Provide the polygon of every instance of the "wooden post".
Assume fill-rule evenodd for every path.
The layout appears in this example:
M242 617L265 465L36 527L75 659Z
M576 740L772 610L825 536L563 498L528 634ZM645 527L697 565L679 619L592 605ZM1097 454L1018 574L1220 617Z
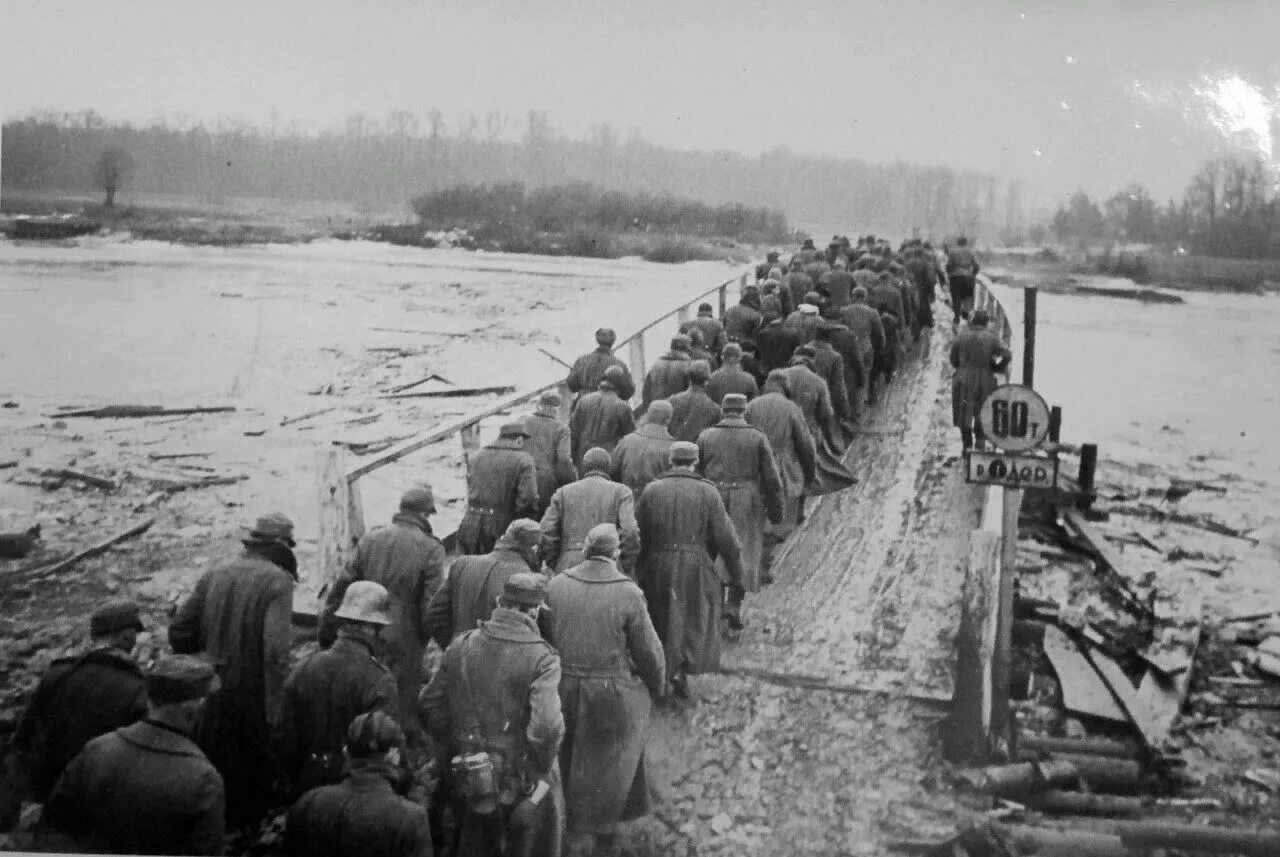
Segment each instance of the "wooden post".
M1010 731L1009 705L1012 659L1013 594L1017 556L1018 519L1023 493L1021 489L1002 488L1002 523L995 649L992 666L992 735L1006 739Z
M1081 445L1080 454L1080 462L1078 480L1081 497L1081 503L1086 507L1091 504L1093 499L1096 495L1095 483L1098 449L1096 444L1089 443Z
M317 596L336 580L345 567L353 551L355 543L363 532L363 515L360 506L358 490L347 478L344 447L329 445L320 450L318 466L319 531L316 569L317 577L308 581L305 587L308 592Z
M678 308L676 312L677 324L681 327L690 320L690 312L689 307L687 304Z
M647 368L645 360L644 333L640 331L629 342L628 364L635 384L636 395L641 395L645 379Z
M728 287L726 283L718 288L718 296L719 316L723 317L727 309L727 295Z
M566 384L562 382L557 387L557 392L560 397L561 403L557 412L557 418L563 423L567 424L571 413L573 402L573 395Z
M467 474L468 490L470 486L469 482L470 470L469 464L471 455L480 448L480 424L478 421L465 426L460 430L459 435L463 453L464 467Z
M976 529L970 532L968 557L962 594L961 624L956 643L956 660L952 714L946 733L946 755L950 761L960 764L986 764L990 757L992 690L992 675L999 554L999 536L984 529Z
M1056 443L1060 442L1060 437L1062 414L1062 407L1054 405L1050 410L1050 416L1048 433L1048 437L1051 442Z
M1037 312L1037 301L1038 289L1034 287L1025 287L1024 292L1024 343L1021 381L1023 385L1034 388L1035 342L1035 335Z

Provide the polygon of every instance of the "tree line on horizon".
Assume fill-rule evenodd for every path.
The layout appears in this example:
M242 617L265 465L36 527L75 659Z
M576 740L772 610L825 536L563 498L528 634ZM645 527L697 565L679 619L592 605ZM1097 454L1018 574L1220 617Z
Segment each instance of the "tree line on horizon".
M502 114L465 118L450 128L438 110L423 117L404 111L392 112L382 123L363 115L351 116L342 128L312 134L224 119L214 125L156 122L145 126L110 121L93 112L56 113L45 111L4 122L0 166L4 189L31 191L102 190L94 181L104 150L125 153L132 168L125 189L130 192L181 195L209 201L238 197L342 201L358 205L404 205L407 210L414 198L460 186L518 182L530 188L586 182L605 190L681 196L714 206L737 205L780 210L794 223L845 224L848 230L911 233L933 236L961 233L992 238L1026 228L1025 186L1020 180L1001 181L993 175L938 166L872 164L858 159L800 154L778 147L753 158L736 152L678 150L652 144L633 131L624 138L609 125L597 125L589 136L574 139L556 132L543 112L528 113L519 140L508 139L514 123Z
M1170 198L1163 206L1156 202L1141 184L1130 184L1099 204L1082 191L1078 191L1056 210L1048 227L1059 243L1120 242L1159 244L1209 256L1245 258L1280 258L1280 183L1262 159L1230 155L1209 160L1191 179L1180 201Z

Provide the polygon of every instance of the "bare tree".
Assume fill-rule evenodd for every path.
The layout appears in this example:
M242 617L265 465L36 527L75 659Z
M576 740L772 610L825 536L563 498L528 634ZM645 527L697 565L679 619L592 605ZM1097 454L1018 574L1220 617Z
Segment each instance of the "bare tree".
M127 176L132 172L136 165L131 155L121 147L111 146L102 152L95 166L95 179L99 186L103 188L105 194L104 207L113 208L117 191Z

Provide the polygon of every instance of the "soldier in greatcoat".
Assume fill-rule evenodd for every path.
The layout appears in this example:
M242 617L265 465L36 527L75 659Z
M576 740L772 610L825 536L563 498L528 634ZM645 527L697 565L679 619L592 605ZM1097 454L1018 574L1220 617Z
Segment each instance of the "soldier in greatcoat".
M766 374L772 370L786 367L796 348L802 345L800 334L793 326L784 325L782 318L771 317L767 319L756 340L761 369Z
M960 429L964 448L968 450L977 444L980 449L986 442L977 419L982 402L998 387L995 372L1011 360L1011 353L996 333L988 328L989 318L984 310L973 312L969 326L960 332L952 342L950 350L950 363L955 369L952 380L952 412L954 425Z
M878 273L876 282L868 291L867 303L882 314L888 313L897 320L899 329L903 328L908 319L900 291L896 286L894 277L885 266L885 270Z
M519 518L536 518L538 502L535 463L523 446L529 435L522 422L514 422L502 426L498 438L471 456L468 477L468 498L466 510L457 531L458 546L463 554L483 554L490 550L512 520ZM589 396L580 401L574 417L581 411Z
M606 523L615 526L621 535L621 567L627 575L634 577L636 560L639 550L639 538L635 515L635 498L628 487L611 479L612 461L607 451L597 448L589 451L584 460L584 475L580 480L557 491L542 521L542 558L554 573L563 572L581 561L587 534L595 526Z
M854 283L852 276L847 272L847 263L843 256L837 256L832 265L832 270L823 275L819 282L819 286L825 290L828 306L842 308L849 303Z
M762 309L759 289L753 285L743 291L738 303L725 311L723 321L727 340L740 342L753 339L762 321Z
M56 659L37 685L15 735L12 750L18 755L26 798L42 804L62 771L90 740L140 720L147 712L146 684L141 668L131 654L142 626L137 603L124 599L109 601L94 611L90 619L91 642L88 650L78 656Z
M688 351L691 362L704 361L710 365L714 365L715 359L712 354L705 346L705 341L701 330L693 328L683 335L688 337L690 343Z
M816 479L816 449L802 410L790 399L790 380L784 370L774 370L767 378L762 395L748 404L745 413L746 421L763 431L768 439L777 464L781 484L782 508L781 520L777 523L770 523L765 527L762 583L769 583L772 579L769 570L776 546L788 537L800 519L806 487Z
M539 570L542 530L537 522L527 519L519 519L511 523L490 552L484 555L459 557L451 565L447 579L437 592L427 609L426 625L431 636L443 650L459 635L477 627L479 623L489 618L507 580L515 574Z
M706 361L698 361L692 363L689 368L687 389L670 397L673 410L669 431L673 439L695 442L702 430L720 419L721 415L720 407L712 400L707 391L707 383L711 375L710 368Z
M200 658L173 656L159 659L147 673L148 712L144 719L91 740L64 769L43 809L37 841L42 851L136 854L221 855L224 847L224 783L217 770L190 738L204 702L219 682L213 666Z
M642 422L635 431L622 439L614 450L611 477L629 488L636 500L647 484L667 469L669 451L674 440L667 429L674 413L670 400L658 400L650 404Z
M578 475L572 459L571 438L569 427L559 420L558 412L561 402L560 395L552 390L541 394L534 414L524 419L525 429L530 434L525 448L534 460L539 499L538 515L545 511L552 495L557 488L575 481Z
M741 545L716 487L695 473L699 451L694 443L677 442L671 447L671 468L645 487L636 509L641 541L638 581L646 597L651 617L663 641L668 675L675 695L688 698L687 676L713 670L718 666L720 651L719 622L722 610L723 588L742 586ZM723 558L724 579L717 572L715 559Z
M238 559L207 571L199 580L192 594L179 608L169 627L169 642L178 654L203 654L217 665L221 686L207 700L195 739L221 775L226 789L226 815L228 827L256 824L269 809L276 772L270 751L270 722L278 709L290 666L293 592L297 580L292 521L280 513L260 517L243 543L244 551Z
M696 328L702 332L704 346L713 353L719 353L727 340L723 323L714 317L712 304L703 302L699 305L696 317L681 325L680 332L688 334L689 330Z
M560 700L561 660L555 649L540 635L537 617L545 607L547 584L542 574L520 573L509 578L491 618L455 639L446 650L440 667L419 702L429 731L440 750L441 769L446 771L452 758L487 753L493 766L496 795L468 800L460 794L457 857L503 857L514 854L536 857L559 857L563 841L564 811L558 756L565 729Z
M561 656L560 699L566 728L559 761L563 777L569 835L589 839L605 853L611 853L618 824L647 814L650 807L644 760L644 749L652 698L661 698L665 689L664 653L640 588L616 567L621 542L612 524L599 524L586 535L582 561L551 580L548 587L550 640Z
M273 748L295 799L310 789L341 781L344 766L343 749L347 728L355 716L377 710L398 718L401 710L397 700L401 695L392 671L378 659L379 637L393 622L391 594L380 583L359 579L348 586L334 617L340 624L334 644L310 655L293 669L285 683L282 703L273 726ZM416 721L416 696L406 712Z
M405 751L404 733L391 717L380 711L357 715L346 728L343 743L344 772L341 782L307 791L289 810L284 837L284 852L292 857L433 857L431 828L426 808L397 794L395 788L400 779Z
M958 325L961 318L968 319L973 305L976 277L980 270L980 266L964 235L956 239L956 246L947 250L945 271L949 287L954 317L952 325Z
M616 365L626 370L626 364L619 358L614 355L612 350L617 338L616 334L611 328L600 328L595 335L597 346L595 350L578 358L575 362L565 383L571 393L578 397L596 391L608 368ZM623 398L629 400L634 394L634 383L629 388L620 386L619 391Z
M885 349L884 331L879 312L867 303L867 290L860 286L853 290L851 303L841 311L841 320L854 334L858 340L864 373L867 379L866 387L868 400L873 396L871 377Z
M861 410L866 380L867 371L860 342L856 334L842 322L840 311L832 307L824 312L824 323L827 330L826 335L834 351L839 354L843 362L845 396L848 402L852 420L856 420Z
M623 437L635 430L634 416L629 404L619 397L615 383L607 379L602 381L597 392L582 397L570 419L571 448L575 467L581 469L583 457L589 449L599 447L611 452Z
M642 391L642 404L646 409L653 400L669 398L686 388L688 381L688 373L691 361L689 337L684 334L677 334L671 341L670 351L660 357L649 367L644 380Z
M832 327L825 321L820 321L812 346L814 351L813 370L827 384L836 418L842 420L852 420L853 410L846 390L844 360L831 344Z
M721 366L711 376L707 384L707 393L718 406L727 393L736 393L744 395L750 400L758 394L758 387L756 379L742 368L743 351L738 343L727 343L721 351Z
M739 540L741 548L741 581L729 594L726 613L731 629L741 630L740 608L744 592L758 592L762 585L762 562L766 524L779 525L783 510L781 485L773 452L766 434L745 420L746 398L739 394L728 394L723 401L724 418L701 433L698 439L699 459L698 472L716 486Z
M443 580L446 558L444 545L433 533L428 517L437 512L431 488L420 486L405 491L389 526L375 528L362 536L352 560L328 591L320 626L319 640L323 646L329 645L338 633L335 615L343 601L348 587L357 581L370 581L385 588L390 596L391 625L382 632L387 663L396 678L401 724L416 745L423 734L416 721L415 706L424 678L422 662L428 640L427 607Z
M782 288L790 294L792 310L804 302L806 295L815 289L816 285L813 280L806 275L803 270L803 260L798 254L791 258L788 272L782 279Z
M805 301L784 321L784 326L791 328L798 336L803 344L811 342L816 334L817 327L820 322L820 310L821 296L816 292L810 291L805 297Z
M827 383L812 370L815 351L811 346L800 346L785 372L790 382L791 399L801 409L814 441L815 449L825 442L836 455L841 455L846 447L836 422Z

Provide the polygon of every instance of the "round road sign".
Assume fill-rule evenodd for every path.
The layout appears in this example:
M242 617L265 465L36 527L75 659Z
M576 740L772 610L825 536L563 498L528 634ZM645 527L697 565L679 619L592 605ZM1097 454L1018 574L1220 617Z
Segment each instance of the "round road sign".
M999 387L984 400L979 411L979 423L988 441L1003 451L1014 452L1029 450L1040 446L1048 436L1050 410L1044 399L1031 388L1016 384L1007 384Z

